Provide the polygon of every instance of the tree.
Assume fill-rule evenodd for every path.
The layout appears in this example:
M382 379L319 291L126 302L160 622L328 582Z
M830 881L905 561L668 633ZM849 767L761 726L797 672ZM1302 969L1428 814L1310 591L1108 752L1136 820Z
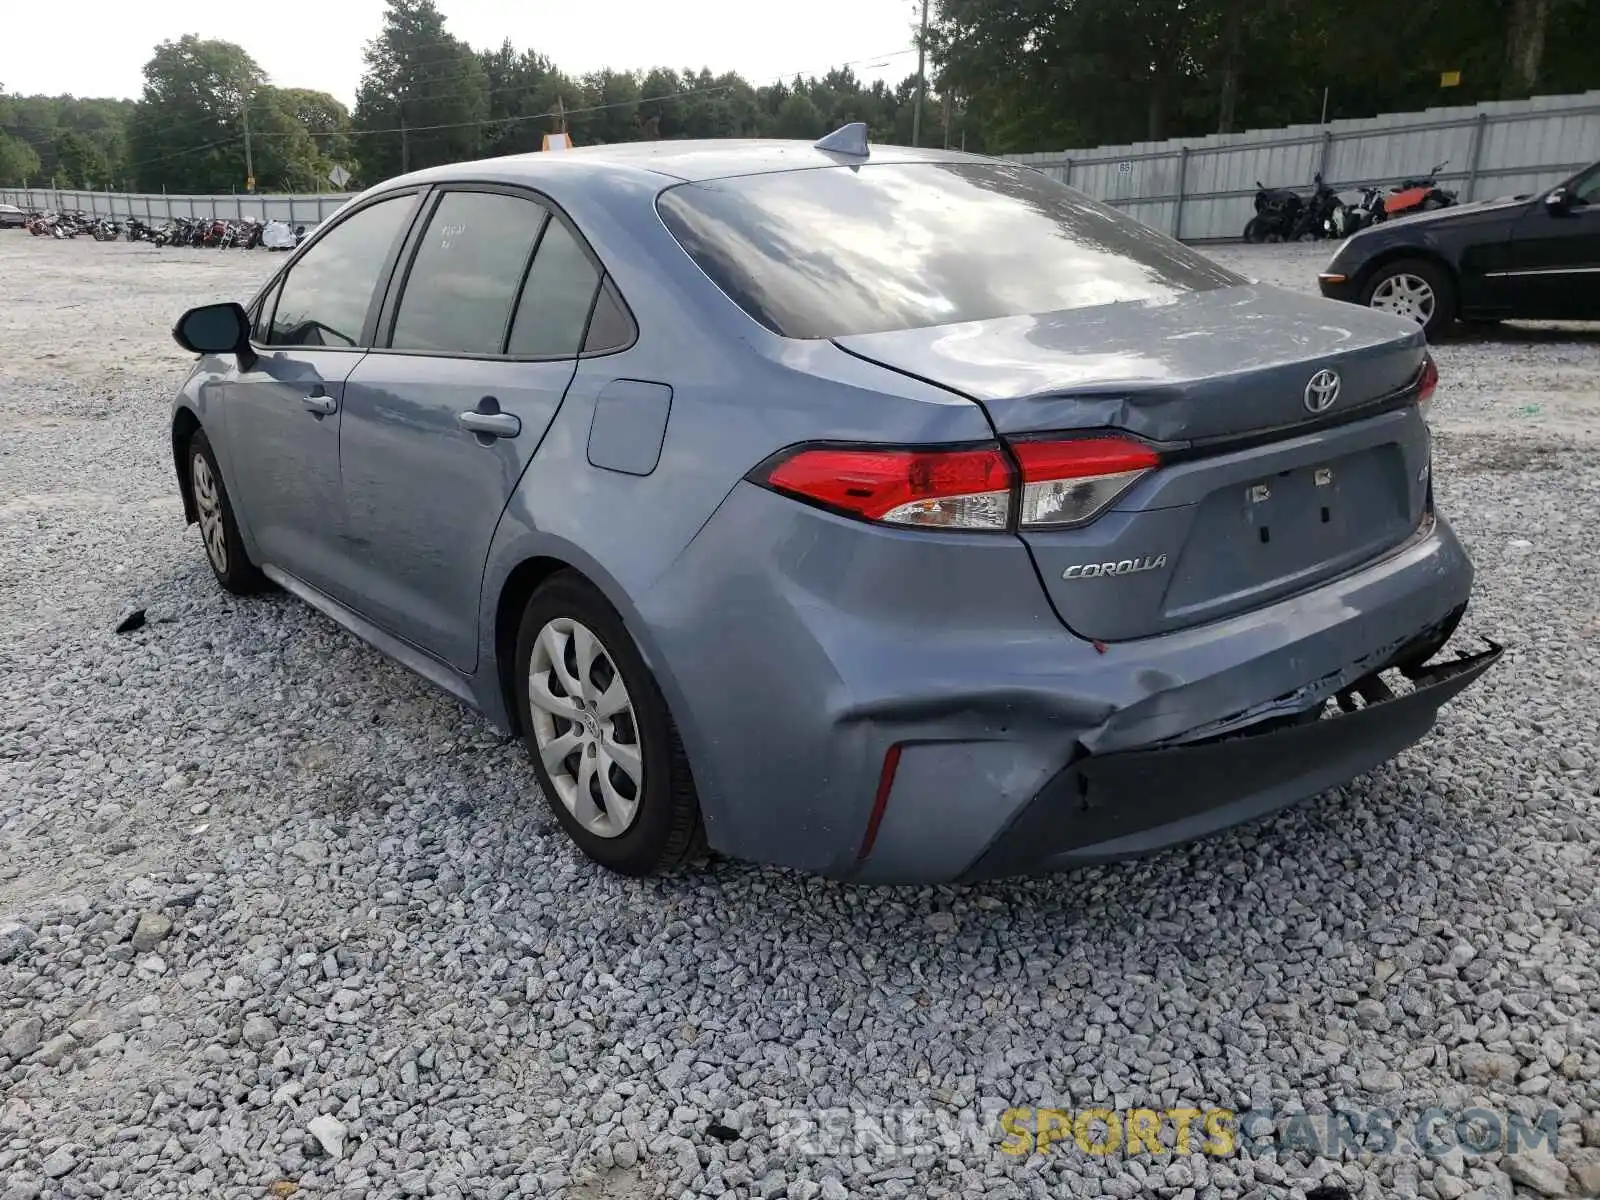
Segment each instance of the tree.
M363 177L373 182L413 169L476 157L484 140L489 112L488 81L478 56L463 42L446 32L444 19L433 0L388 0L381 34L368 44L353 122Z
M368 183L434 163L536 150L559 125L559 107L576 144L650 139L773 136L812 138L849 121L864 120L875 143L909 143L916 78L864 85L849 68L757 87L737 74L660 66L645 71L605 69L574 79L537 51L503 44L478 52L449 33L435 0L387 0L382 27L369 45L354 115L324 92L272 87L244 48L190 36L156 47L140 102L0 94L0 178L129 183L152 189L227 192L245 182L245 116L259 190L321 187L335 162ZM1600 85L1600 3L1595 0L1410 0L1401 7L1312 0L935 0L928 39L933 87L923 113L924 140L994 153L1087 146L1315 121L1327 95L1329 117L1352 117L1545 92L1577 92ZM1440 72L1461 72L1461 86L1441 93Z
M481 152L491 156L518 153L541 149L544 134L558 129L553 113L560 99L570 108L581 90L543 55L531 50L518 53L507 39L497 50L480 52L478 58L486 81L488 112Z
M74 129L61 131L56 140L57 174L63 186L90 189L109 186L112 175L111 163L101 146L86 135Z
M247 180L243 149L243 112L246 102L265 81L264 73L244 49L230 42L205 40L187 34L179 40L162 42L144 68L145 82L142 100L134 111L129 130L134 175L140 187L169 186L175 190L205 192L242 190Z
M258 91L258 100L267 107L274 108L304 128L313 140L317 154L330 163L348 164L352 156L350 132L350 113L344 105L327 93L305 89L287 89L268 87Z
M38 183L41 178L41 166L39 157L29 144L0 131L0 186L24 186L30 183Z

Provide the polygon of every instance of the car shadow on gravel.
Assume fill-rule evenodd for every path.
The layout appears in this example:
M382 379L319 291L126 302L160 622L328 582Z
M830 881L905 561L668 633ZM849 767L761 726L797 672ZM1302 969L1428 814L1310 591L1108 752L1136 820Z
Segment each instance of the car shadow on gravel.
M1389 906L1378 898L1374 868L1389 887L1413 872L1432 889L1448 892L1452 885L1438 877L1438 863L1470 846L1507 845L1512 831L1489 830L1471 807L1471 793L1438 783L1424 766L1391 766L1280 814L1243 825L1209 839L1174 847L1149 857L1088 866L1051 875L979 883L929 886L865 886L829 880L792 871L717 860L697 872L637 884L633 905L643 906L646 895L674 910L692 893L696 907L738 939L741 931L770 921L774 907L786 915L788 933L826 943L843 937L885 953L905 951L909 940L937 952L949 933L981 933L992 915L1007 914L1006 927L1030 931L1018 944L1037 950L1136 940L1142 913L1209 914L1212 933L1231 944L1244 929L1277 917L1265 900L1270 894L1291 895L1301 919L1319 920L1343 912L1335 924L1350 921L1351 898L1370 888L1368 910L1376 918ZM1463 869L1461 888L1470 893L1470 870Z
M1054 957L1086 944L1111 955L1144 924L1206 913L1205 937L1219 951L1238 952L1246 929L1258 940L1272 934L1272 897L1289 897L1301 920L1351 922L1351 891L1374 913L1390 902L1381 894L1414 874L1440 893L1458 886L1437 878L1439 862L1494 852L1518 831L1485 829L1468 789L1456 794L1418 751L1347 786L1229 832L1142 858L1032 878L965 885L883 887L842 883L799 872L714 859L697 869L644 882L618 878L583 860L549 812L521 749L478 716L341 630L329 641L282 635L282 619L291 614L321 626L324 618L282 594L241 603L202 600L181 582L161 597L180 620L127 634L134 638L192 637L201 625L215 657L249 665L256 681L301 698L293 726L271 730L287 790L227 814L212 812L226 841L288 827L326 826L334 859L345 842L384 836L395 826L427 832L402 862L380 868L384 890L455 875L460 891L502 893L515 913L554 887L569 903L611 912L615 935L649 937L669 922L693 915L711 941L731 946L778 919L785 951L814 955L839 942L912 961L948 953L949 938L978 936L992 958L998 929L1017 951ZM246 722L268 717L247 689L229 689L224 703ZM407 795L406 776L430 761L431 796ZM209 674L211 655L201 655L188 669ZM322 731L313 739L294 736L303 728ZM180 692L187 682L175 671L171 685Z
M1533 324L1513 322L1498 323L1458 323L1449 330L1444 341L1451 345L1496 344L1539 345L1600 345L1600 324Z

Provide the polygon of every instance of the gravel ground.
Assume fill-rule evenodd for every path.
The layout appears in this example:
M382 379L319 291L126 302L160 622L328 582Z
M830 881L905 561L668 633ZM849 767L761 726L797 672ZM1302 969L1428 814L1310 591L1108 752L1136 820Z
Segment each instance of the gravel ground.
M303 605L279 596L241 603L217 590L175 495L164 420L185 363L166 331L183 306L247 293L274 265L271 255L53 242L0 233L0 1199L66 1196L822 1196L1302 1196L1321 1181L1360 1196L1496 1197L1600 1191L1600 737L1600 586L1591 533L1600 495L1600 329L1511 326L1439 347L1437 490L1480 568L1469 628L1509 642L1505 662L1445 712L1435 735L1385 769L1291 812L1199 846L1047 880L960 889L867 890L727 863L671 881L623 882L583 864L544 812L519 748ZM1005 1155L991 1115L1005 1106L1130 1108L1264 1110L1281 1129L1230 1154L1085 1154L1069 1141L1032 1155ZM1551 1123L1555 1151L1420 1151L1407 1122L1429 1106ZM1402 1117L1399 1141L1295 1142L1293 1112L1365 1114L1376 1104ZM1250 274L1304 288L1324 251L1274 246L1214 252ZM112 630L134 608L150 623L126 636ZM922 1120L920 1141L885 1114Z

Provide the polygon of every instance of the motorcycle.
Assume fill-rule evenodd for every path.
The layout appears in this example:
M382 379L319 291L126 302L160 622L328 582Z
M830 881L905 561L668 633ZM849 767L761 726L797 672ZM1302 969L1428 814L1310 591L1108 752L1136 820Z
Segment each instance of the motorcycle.
M1256 215L1247 224L1244 231L1244 240L1251 243L1297 241L1305 237L1318 238L1327 236L1329 218L1341 207L1337 192L1324 182L1319 172L1314 178L1314 191L1309 199L1289 188L1268 188L1258 180L1258 190L1254 200Z
M1457 192L1438 186L1437 179L1439 172L1447 165L1449 160L1444 160L1434 166L1427 177L1406 179L1389 192L1383 200L1384 219L1392 218L1454 205L1457 201Z
M1330 213L1327 219L1327 233L1329 237L1343 239L1385 219L1382 190L1374 186L1365 186L1358 189L1361 199L1352 205L1341 201Z
M304 240L305 228L302 224L292 229L287 222L275 218L262 226L257 238L258 243L264 246L270 251L291 251Z

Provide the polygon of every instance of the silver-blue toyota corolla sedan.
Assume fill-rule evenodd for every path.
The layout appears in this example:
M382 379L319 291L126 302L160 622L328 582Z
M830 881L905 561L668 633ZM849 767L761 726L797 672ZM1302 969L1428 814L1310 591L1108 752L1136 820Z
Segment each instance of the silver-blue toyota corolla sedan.
M1354 778L1426 735L1440 706L1489 668L1499 648L1433 663L1467 605L1473 569L1433 502L1426 409L1438 378L1419 329L1392 316L1260 286L1028 167L961 154L869 147L859 127L818 142L662 142L545 153L431 169L373 187L320 227L251 302L191 309L174 333L201 360L177 397L170 433L183 500L223 588L288 590L525 740L540 788L577 846L607 868L641 876L711 851L863 881L940 881L1025 873L1145 852L1245 821Z

